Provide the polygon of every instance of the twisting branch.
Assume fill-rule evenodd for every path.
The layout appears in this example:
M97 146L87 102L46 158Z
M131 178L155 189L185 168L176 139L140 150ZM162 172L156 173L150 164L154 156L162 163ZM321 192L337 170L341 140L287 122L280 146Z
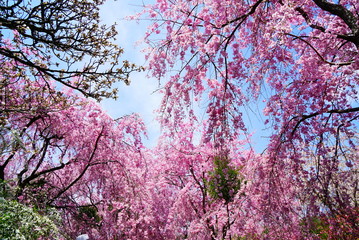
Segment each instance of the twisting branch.
M293 39L298 39L306 43L310 48L314 50L314 51L322 61L328 64L338 66L342 66L349 65L353 63L352 61L348 62L341 62L335 63L337 62L331 62L325 59L318 51L313 45L304 39L302 38L304 37L294 35L289 33L286 33L286 35L293 37L295 38Z
M11 1L0 1L0 31L13 32L13 40L10 45L0 32L0 56L7 60L11 60L30 71L35 77L39 75L52 79L78 91L85 95L99 100L103 97L116 97L117 90L111 90L111 85L117 81L129 82L128 75L133 71L139 71L143 69L124 60L121 67L120 57L123 52L121 48L112 42L116 35L115 25L107 26L100 23L99 10L99 5L103 4L103 0L85 1L70 0L66 1L57 1L53 0L34 2L27 0L18 0L17 2ZM78 67L78 63L86 59L88 63L82 67ZM24 49L25 49L33 54L25 54ZM78 78L78 83L74 82L74 77ZM104 63L108 66L103 70Z
M12 159L13 159L17 152L18 149L19 151L20 145L18 144L16 144L13 149L11 155L5 160L3 164L0 165L0 180L4 180L5 178L5 174L4 172L6 167ZM38 120L42 118L43 117L39 115L30 119L29 121L23 128L19 135L19 137L22 137L27 129L28 128L34 123Z
M58 194L49 201L49 205L50 204L60 197L63 194L73 186L82 178L89 168L90 167L99 164L104 164L103 162L99 163L95 162L96 163L91 163L91 162L95 156L95 155L97 151L100 139L103 135L104 127L103 127L97 138L95 142L94 147L89 158L88 163L78 176L69 184L64 188L58 192Z
M359 112L359 107L356 107L356 108L340 109L334 109L323 112L317 112L307 115L297 116L291 119L293 120L299 118L299 119L296 124L292 131L292 135L293 135L301 123L305 121L310 118L323 114L332 114L336 113L337 114L350 113Z
M296 7L295 10L300 13L305 20L306 22L311 28L320 30L321 32L325 32L325 28L324 27L313 24L307 13L303 10L304 9L300 7Z
M331 3L325 0L313 0L315 4L323 10L337 16L343 20L351 30L352 31L351 35L349 35L345 36L347 40L352 42L355 44L358 49L359 47L359 32L358 17L357 17L350 11L343 6L339 4L337 4ZM342 38L344 37L343 35Z

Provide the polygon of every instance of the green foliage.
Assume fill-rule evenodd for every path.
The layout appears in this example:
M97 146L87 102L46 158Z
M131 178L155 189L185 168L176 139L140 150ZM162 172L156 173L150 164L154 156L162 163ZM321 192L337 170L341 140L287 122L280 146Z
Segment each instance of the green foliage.
M83 206L79 208L79 215L80 219L89 219L95 221L97 223L99 223L101 221L101 217L98 215L98 211L96 207L94 206Z
M53 220L49 217L40 215L38 212L31 208L19 203L15 201L10 201L0 197L0 238L10 240L21 240L19 239L29 240L43 238L57 238L58 234L58 230Z
M15 194L15 190L14 189L10 187L10 181L5 181L0 179L0 199L6 199L13 198Z
M308 219L303 219L301 225L308 229L310 234L312 234L318 237L318 239L322 239L323 240L328 239L329 236L328 235L329 225L324 219L320 217L314 216L315 217L311 217Z
M239 174L239 170L229 165L230 161L227 157L217 156L214 159L214 170L209 172L209 178L207 182L208 190L209 195L214 199L224 199L226 203L233 201L233 197L237 194L241 187L242 181L243 180Z
M266 235L270 234L270 232L268 228L265 228L263 232L259 234L257 233L246 233L246 234L241 236L237 235L233 236L233 239L236 240L256 240L267 239Z

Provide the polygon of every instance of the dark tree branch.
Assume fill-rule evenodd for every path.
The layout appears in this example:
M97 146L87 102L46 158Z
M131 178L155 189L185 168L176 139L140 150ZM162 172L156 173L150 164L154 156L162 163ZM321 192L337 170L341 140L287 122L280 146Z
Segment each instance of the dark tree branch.
M317 112L307 115L297 116L291 119L299 119L294 127L292 131L292 135L293 135L301 123L305 121L310 118L323 114L339 114L350 113L359 112L359 107L356 107L356 108L340 109L334 109L323 112Z
M44 144L40 152L42 152L42 154L39 159L37 164L29 176L23 181L22 180L22 176L25 172L22 171L19 175L19 184L20 188L23 188L33 180L37 178L42 175L58 170L63 168L66 164L61 163L61 165L51 168L38 172L37 172L44 160L47 152L47 150L50 145L50 141L53 139L61 139L61 137L59 137L56 135L55 135L51 137L46 137L44 141ZM31 159L27 161L30 162ZM27 167L26 170L27 172Z
M90 167L99 164L104 164L102 163L91 163L97 151L100 139L103 135L103 133L104 127L103 127L97 138L95 142L94 147L89 157L88 162L88 163L78 176L69 184L61 190L59 191L57 195L50 200L49 203L50 204L60 197L63 194L78 182L85 174L89 168Z
M4 172L6 167L13 158L19 149L20 148L19 144L16 144L13 149L12 152L8 158L7 156L7 158L1 166L0 164L0 180L4 180L5 176ZM31 118L29 122L25 125L20 133L20 136L18 137L22 137L27 129L29 127L38 120L42 118L42 116L36 116L32 118Z
M300 7L296 7L295 10L300 13L307 23L311 28L320 30L321 32L325 32L325 28L324 27L313 24L307 13Z
M54 0L34 2L23 0L15 1L0 1L0 36L2 30L9 30L17 32L14 37L11 49L0 37L0 54L6 59L14 60L16 64L21 63L25 67L36 70L34 74L38 74L59 82L80 92L85 95L99 100L103 97L116 97L116 90L111 90L112 84L117 81L129 82L128 78L129 73L143 69L124 61L121 67L119 59L123 50L112 42L117 34L114 26L100 25L99 10L98 5L103 4L102 0L87 1L63 0ZM82 70L78 63L88 58L88 62ZM29 56L23 53L24 48L37 53ZM80 83L75 84L70 81L74 77L81 77ZM104 68L105 62L109 67Z
M294 39L298 39L302 41L308 45L318 56L322 61L326 63L331 65L342 66L349 65L353 63L353 61L345 62L332 62L325 59L311 43L306 40L301 36L297 36L289 33L285 34L294 38Z
M323 10L337 16L343 20L351 30L352 31L351 35L349 35L345 36L347 40L352 42L357 46L355 47L359 48L359 31L358 18L350 11L343 6L339 4L334 4L329 2L325 0L313 0L315 4ZM344 37L343 35L342 38Z

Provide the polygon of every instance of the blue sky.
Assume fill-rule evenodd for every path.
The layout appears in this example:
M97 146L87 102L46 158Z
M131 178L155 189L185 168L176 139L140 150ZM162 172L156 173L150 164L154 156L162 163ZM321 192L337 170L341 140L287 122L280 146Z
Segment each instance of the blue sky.
M114 118L118 118L124 115L134 113L138 113L142 118L146 125L149 139L144 141L147 146L154 146L160 131L160 127L155 118L154 110L158 108L161 100L161 96L158 92L154 92L158 89L159 85L157 80L146 76L146 71L139 73L134 73L130 75L131 84L127 86L123 83L116 84L119 90L119 97L117 101L113 100L104 100L101 104L103 108L108 114ZM150 22L146 21L130 21L123 19L127 16L132 15L142 10L143 4L148 4L153 1L139 0L108 0L101 8L101 18L103 22L109 25L116 22L118 34L116 43L124 49L123 58L138 65L145 65L144 53L140 51L146 46L138 45L138 43L144 35L146 29Z

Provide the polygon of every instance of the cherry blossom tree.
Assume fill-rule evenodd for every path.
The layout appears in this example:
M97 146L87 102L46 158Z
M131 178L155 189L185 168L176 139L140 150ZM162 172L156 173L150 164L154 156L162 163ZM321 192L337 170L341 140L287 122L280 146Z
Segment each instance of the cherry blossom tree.
M164 82L163 92L164 96L160 113L160 119L169 143L174 136L184 136L184 126L190 122L202 122L204 115L206 130L200 133L201 144L212 144L212 161L218 156L238 168L238 162L230 163L241 156L241 152L231 152L234 143L241 139L250 139L250 131L244 117L246 107L251 104L264 105L262 112L266 125L272 132L265 151L260 155L250 154L239 173L249 182L245 193L247 206L237 205L242 211L252 214L237 214L236 225L227 226L233 234L220 236L210 233L213 225L202 224L204 231L192 228L183 237L196 238L229 238L240 237L253 239L294 239L305 238L354 239L359 236L358 216L358 175L357 138L359 57L359 23L358 4L356 0L336 1L317 0L295 1L288 0L272 1L219 1L157 0L153 5L147 6L144 14L154 21L144 39L150 45L147 57L151 74ZM193 190L199 196L205 180L194 190L183 185L180 196L189 196ZM189 213L176 221L191 225L194 220ZM182 158L178 157L170 160L176 162L172 170L180 169ZM178 155L182 152L183 141L174 145ZM208 175L217 171L207 169L203 172ZM184 209L192 204L188 202L181 205ZM189 167L185 175L192 175ZM231 157L221 155L227 151ZM201 179L200 174L191 180ZM186 229L183 224L177 231ZM239 190L236 197L243 193ZM193 152L190 147L186 152Z
M7 238L16 233L15 225L24 225L25 221L15 220L24 216L45 219L44 224L38 221L24 227L25 238L37 239L41 237L50 237L51 226L57 225L58 229L53 229L51 237L61 236L73 239L83 232L88 234L93 238L101 238L103 233L109 239L114 238L110 231L106 234L104 223L110 221L104 218L113 202L129 202L136 180L136 170L141 164L143 147L141 141L144 130L143 124L137 115L124 116L120 119L114 120L103 111L97 103L85 97L100 100L105 97L116 97L116 89L112 88L112 84L117 81L128 83L128 74L142 69L126 61L119 62L123 50L112 42L117 34L113 26L100 25L99 6L104 1L18 1L1 1L0 6L0 140L0 178L2 207L5 219L9 217L8 208L14 206L18 208L29 206L28 211L14 213L14 229L4 229ZM52 215L61 216L59 221L49 224ZM32 232L28 228L38 228ZM7 228L12 224L3 224Z
M7 83L3 90L2 101L1 143L0 174L1 180L9 190L2 191L10 196L0 195L10 200L15 199L23 204L31 206L46 215L55 210L61 214L61 221L57 223L61 234L73 238L82 232L99 237L103 233L101 224L103 220L102 212L107 210L112 202L122 198L129 201L133 186L136 182L136 170L141 164L143 147L141 141L141 137L144 132L144 125L137 115L124 116L120 119L114 120L104 112L96 102L74 93L73 89L69 88L57 89L54 80L40 78L33 79L17 73L24 65L2 58L1 64L2 68L1 77Z
M20 0L1 2L0 89L0 160L1 200L4 209L28 206L25 216L36 216L40 221L34 224L41 236L73 238L83 234L95 239L355 239L359 237L357 120L358 116L357 82L359 78L358 45L359 29L357 0L334 1L318 0L293 1L289 0L224 1L206 0L158 0L142 13L154 20L144 40L151 45L147 57L151 74L161 80L163 97L159 118L163 130L157 146L149 150L140 143L146 128L136 114L113 120L89 96L97 99L114 96L111 88L112 79L127 81L127 73L137 68L126 63L116 71L121 50L110 42L116 32L99 25L97 1L42 1L38 4ZM265 126L272 131L263 153L256 152L251 135L252 130L245 120L246 108L254 104L261 108ZM74 63L89 59L89 63L82 70ZM108 70L102 71L102 64L109 59L113 59ZM6 234L14 235L11 228Z

